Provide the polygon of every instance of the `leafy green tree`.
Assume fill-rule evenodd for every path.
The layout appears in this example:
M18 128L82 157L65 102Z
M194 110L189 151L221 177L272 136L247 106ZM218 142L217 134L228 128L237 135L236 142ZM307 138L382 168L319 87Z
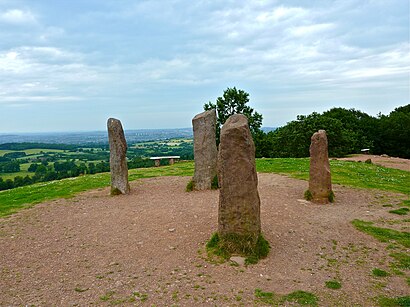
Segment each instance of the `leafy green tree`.
M273 149L274 144L273 140L274 132L272 131L266 133L261 130L257 132L256 132L253 137L255 145L255 157L257 158L268 157L272 157L274 156Z
M95 174L96 172L96 168L94 163L92 162L88 164L89 175L90 174Z
M3 156L6 158L14 159L22 157L25 157L27 153L23 152L16 151L16 152L5 153Z
M380 115L379 140L379 154L387 154L391 156L395 156L405 158L410 158L410 104L402 107L397 108L389 114L389 116Z
M348 130L344 129L342 124L338 119L330 118L315 112L307 116L303 115L297 116L297 120L289 122L288 124L276 130L269 136L273 145L272 157L294 157L296 158L309 156L309 150L312 134L321 129L326 130L329 147L329 156L342 156L351 152L352 136Z
M85 163L81 163L78 167L78 171L80 175L81 174L83 175L87 173L88 169L86 164Z
M252 135L255 139L256 134L259 132L262 125L262 115L246 104L249 102L249 94L245 91L236 89L236 87L232 88L227 88L224 92L222 97L218 97L215 104L211 102L205 104L204 109L205 111L213 109L216 109L217 115L217 123L216 132L217 142L219 145L220 135L220 130L222 126L231 115L236 114L241 114L245 115L248 119L249 125Z
M24 185L24 178L21 176L17 176L15 177L14 178L14 185L13 183L14 188L19 187Z
M110 171L110 165L109 163L104 161L99 161L101 162L97 163L95 169L96 169L96 173L106 172Z
M49 170L44 174L43 181L50 181L58 179L57 174L56 172Z
M6 184L2 177L0 177L0 191L5 190L6 190L7 186L6 188Z
M35 172L35 176L36 174L39 178L40 177L44 176L47 172L47 167L41 164L41 165L38 166Z
M4 190L10 189L14 188L14 184L13 180L9 179L6 179L4 182Z
M359 153L361 149L366 148L374 149L375 145L375 136L378 134L377 129L378 126L377 119L365 113L358 110L352 109L337 108L333 108L323 113L323 116L336 119L342 123L343 129L347 130L350 136L352 142L350 145L352 151L348 153Z
M20 163L16 160L11 160L13 161L4 162L0 163L0 172L9 173L19 172L20 170Z
M36 172L37 169L39 165L35 163L33 163L29 166L28 171L31 172Z
M23 180L24 181L24 185L29 185L33 183L33 182L32 178L27 175L26 175Z

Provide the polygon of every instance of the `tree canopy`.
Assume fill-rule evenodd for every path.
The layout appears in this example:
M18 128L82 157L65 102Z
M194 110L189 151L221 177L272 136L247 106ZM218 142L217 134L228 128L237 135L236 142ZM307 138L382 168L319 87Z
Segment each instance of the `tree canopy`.
M363 112L353 109L333 108L320 114L315 112L308 115L299 115L296 120L290 122L272 132L266 133L258 133L255 140L257 157L308 157L309 153L310 139L313 133L321 129L326 130L328 138L329 148L329 155L335 157L344 156L348 154L359 153L361 149L368 148L374 154L386 154L406 158L410 158L410 104L402 107L397 108L388 115L380 115L377 117L373 117Z
M388 115L379 114L376 118L359 110L336 107L321 113L314 112L308 115L298 115L296 119L273 131L265 133L261 130L262 122L262 115L249 106L249 93L234 87L225 89L222 96L217 98L215 103L209 102L204 104L204 110L216 109L217 115L217 127L216 135L218 145L220 137L220 128L232 114L244 114L248 119L250 129L256 146L256 157L308 157L311 135L321 129L326 130L328 138L329 150L329 155L333 157L339 157L355 153L360 153L361 149L369 148L372 154L384 154L406 158L410 158L410 104L397 108Z
M249 102L249 94L245 91L236 89L236 87L232 88L228 88L224 91L223 96L216 99L216 103L209 102L204 104L204 109L205 111L213 109L216 109L217 115L217 143L219 143L220 131L222 126L231 115L236 114L241 114L245 115L248 119L249 125L251 132L254 137L259 132L262 125L262 115L246 104Z

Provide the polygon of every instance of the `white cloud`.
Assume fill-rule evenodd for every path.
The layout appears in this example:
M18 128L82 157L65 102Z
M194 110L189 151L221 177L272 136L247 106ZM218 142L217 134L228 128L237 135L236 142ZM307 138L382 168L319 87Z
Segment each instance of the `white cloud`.
M370 54L367 55L355 60L346 61L346 70L342 73L346 78L359 79L371 79L384 77L388 78L401 76L405 77L409 77L410 65L410 44L407 43L394 46L382 52Z
M1 72L10 73L19 73L23 71L28 66L26 62L22 59L21 60L20 55L18 52L14 51L9 51L2 54L0 54L0 74Z
M256 20L261 23L266 23L271 22L276 23L282 21L286 19L296 19L301 18L307 15L309 11L305 9L300 7L290 7L280 6L275 8L271 11L265 12L261 12L256 16Z
M88 91L94 87L102 87L101 82L105 82L106 73L99 67L94 67L83 62L83 54L70 52L63 49L49 46L25 46L5 51L0 54L0 92L0 100L5 104L9 103L28 102L34 103L41 102L65 102L82 100L89 95Z
M75 62L81 61L83 57L80 53L76 53L65 50L64 49L51 46L24 46L14 49L24 57L31 58L37 58L41 60L46 62L51 60L72 61L77 61Z
M61 14L61 18L50 17L46 0L40 0L35 11L41 13L41 21L29 9L0 12L0 21L5 29L0 35L0 101L17 104L21 101L34 104L51 100L63 104L82 99L81 105L118 103L125 110L152 110L152 103L183 108L182 101L190 106L199 94L207 100L211 99L227 86L237 86L249 91L252 97L268 97L251 102L259 103L262 109L276 111L281 102L287 104L286 109L296 108L320 102L340 100L373 102L377 93L378 99L402 101L410 64L408 39L403 39L403 32L408 33L408 25L402 26L405 17L396 18L398 13L392 9L400 0L394 0L392 5L360 0L314 1L188 1L184 0L160 1L106 1L95 7L90 4L73 7L69 15L56 5L51 12ZM36 23L30 29L14 25L19 24ZM94 114L88 110L90 119ZM385 31L379 32L381 26Z
M0 13L0 21L7 23L14 24L31 24L36 23L36 19L35 15L31 12L27 10L13 9L11 9L4 12L5 13Z
M51 39L60 37L65 33L64 29L57 27L48 27L44 29L43 29L40 35L39 36L40 41L44 42L48 42Z
M75 101L79 101L83 100L83 98L75 96L64 96L44 95L42 96L40 95L36 96L3 96L2 98L3 102L44 102L49 101L58 102Z
M332 30L335 28L335 25L331 23L317 23L319 24L315 24L300 26L293 27L289 29L290 34L294 36L300 37L305 36L316 34Z

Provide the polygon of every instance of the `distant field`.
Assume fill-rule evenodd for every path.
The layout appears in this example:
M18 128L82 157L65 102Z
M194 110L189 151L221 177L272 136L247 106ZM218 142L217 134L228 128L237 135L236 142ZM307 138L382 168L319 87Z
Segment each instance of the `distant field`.
M27 175L31 177L34 175L34 172L29 172L28 170L29 166L33 163L24 163L20 164L20 172L6 173L1 173L0 171L0 177L4 180L10 179L12 180L17 176L25 177ZM94 160L96 161L86 162L85 163L88 165L92 163L96 164L100 162L104 162L104 160ZM77 166L84 162L76 160L75 162ZM63 162L66 160L64 159L60 160L57 161L59 162ZM31 156L31 157L35 157L38 155L33 155L35 156Z
M22 163L24 164L20 164L20 172L10 173L0 173L0 177L2 177L4 181L5 180L9 179L13 180L16 176L20 176L24 177L27 175L32 176L35 174L31 172L28 172L28 169L31 163Z
M0 150L0 156L2 156L7 153L18 152L24 152L28 155L40 154L41 152L45 153L49 153L64 152L64 150L54 149L28 149L24 150L16 150L18 151L10 150Z
M0 150L0 156L3 156L4 154L13 152L15 151L9 150Z
M130 148L144 148L148 146L157 145L166 145L171 147L178 146L179 146L184 143L193 143L193 139L169 139L171 140L161 141L154 141L142 142L136 143L131 145Z
M49 153L64 152L64 150L56 149L26 149L28 150L23 150L25 151L27 155L38 154L42 152L45 153Z

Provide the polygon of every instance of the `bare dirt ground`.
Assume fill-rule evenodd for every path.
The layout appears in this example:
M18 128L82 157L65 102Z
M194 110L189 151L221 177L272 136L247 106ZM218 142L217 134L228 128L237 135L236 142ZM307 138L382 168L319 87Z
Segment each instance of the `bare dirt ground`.
M0 306L40 306L139 305L154 306L248 306L264 304L256 301L255 289L284 295L297 290L309 291L318 296L320 306L376 306L373 296L384 295L390 297L408 295L409 289L404 276L374 277L371 273L373 268L388 270L391 259L384 243L356 230L350 222L355 219L370 221L397 221L394 228L405 229L398 216L389 213L383 204L400 202L404 195L334 186L337 201L332 205L316 205L301 199L308 182L273 174L259 174L262 226L264 235L271 245L269 256L255 265L236 267L229 263L217 264L207 261L203 246L217 228L218 191L184 192L188 177L163 177L131 182L132 195L109 197L107 189L89 191L69 200L59 200L38 205L0 221ZM325 288L325 282L332 279L341 280L342 288L338 290Z
M368 159L371 159L372 163L386 167L390 168L394 168L407 171L410 171L410 160L401 158L384 156L386 157L375 155L354 155L351 157L344 158L340 158L337 160L358 161L364 162Z

